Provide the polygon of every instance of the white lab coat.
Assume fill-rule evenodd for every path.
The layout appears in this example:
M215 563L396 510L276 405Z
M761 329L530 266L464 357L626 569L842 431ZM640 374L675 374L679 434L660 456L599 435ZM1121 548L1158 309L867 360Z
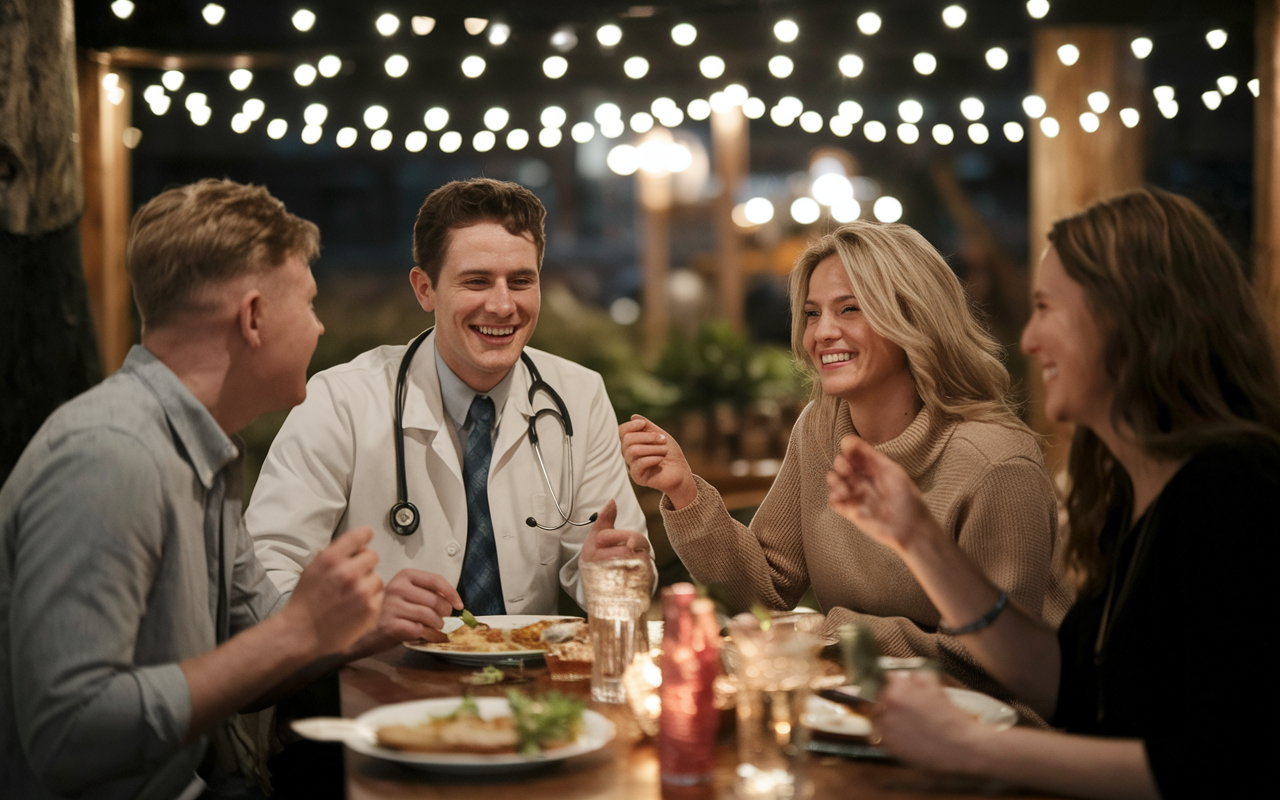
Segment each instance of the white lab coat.
M403 419L408 498L420 512L420 528L407 538L390 529L389 512L397 500L392 400L398 369L407 345L377 347L348 363L317 373L308 383L306 400L291 412L272 445L256 485L245 518L261 562L282 593L292 591L302 570L336 535L362 525L375 529L371 547L379 556L377 571L385 582L407 566L439 574L457 586L467 541L467 512L458 444L442 402L431 334L415 354L407 380ZM556 613L559 585L583 604L578 565L579 550L591 526L564 526L552 532L526 526L530 514L545 526L561 522L527 436L528 420L537 409L554 406L544 391L529 402L530 373L520 361L498 423L487 491L507 613ZM599 374L557 356L526 347L544 380L562 396L574 427L572 450L576 496L571 518L584 521L613 497L618 504L617 527L647 534L645 520L631 486L621 453L616 417ZM569 483L560 424L545 415L537 426L544 460L562 506L568 507Z

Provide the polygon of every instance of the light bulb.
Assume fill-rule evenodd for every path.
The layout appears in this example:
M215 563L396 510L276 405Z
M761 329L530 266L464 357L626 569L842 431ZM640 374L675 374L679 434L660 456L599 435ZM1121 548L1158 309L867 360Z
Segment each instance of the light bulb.
M602 26L597 30L596 35L597 39L602 46L609 47L614 47L619 43L622 37L622 32L619 26L612 24L607 24Z
M687 46L691 44L696 40L697 34L697 30L692 24L686 23L681 23L674 26L671 31L671 39L678 45L683 46Z

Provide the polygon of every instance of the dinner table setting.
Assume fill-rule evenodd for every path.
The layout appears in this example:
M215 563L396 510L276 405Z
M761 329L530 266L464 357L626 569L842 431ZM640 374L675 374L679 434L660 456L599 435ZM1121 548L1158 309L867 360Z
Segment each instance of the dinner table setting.
M411 642L347 664L339 673L342 718L295 719L291 727L302 738L344 742L346 796L352 800L470 797L501 793L525 800L591 798L741 798L745 800L797 800L855 796L865 798L1035 796L1016 787L924 770L903 764L881 749L869 714L885 670L936 668L924 660L880 657L868 631L843 625L836 642L822 635L824 615L803 608L788 613L758 609L726 619L691 583L665 587L651 609L648 563L638 560L614 560L582 565L587 619L552 615L455 616L445 620L446 643ZM955 685L943 676L951 703L997 729L1020 724L1016 710L999 700Z

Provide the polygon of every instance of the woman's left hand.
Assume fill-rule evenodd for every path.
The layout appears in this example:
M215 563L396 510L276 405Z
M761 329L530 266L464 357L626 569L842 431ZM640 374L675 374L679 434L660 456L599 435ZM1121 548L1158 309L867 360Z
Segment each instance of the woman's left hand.
M977 757L979 739L996 731L950 703L935 672L888 672L873 717L873 723L882 747L904 761L939 771L971 774L981 769Z

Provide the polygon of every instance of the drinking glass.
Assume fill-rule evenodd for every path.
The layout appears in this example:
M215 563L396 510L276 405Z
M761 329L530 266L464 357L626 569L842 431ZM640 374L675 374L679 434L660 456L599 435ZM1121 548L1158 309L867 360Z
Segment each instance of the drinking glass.
M806 757L809 732L801 721L822 642L817 633L825 618L820 614L792 614L773 616L765 626L751 614L740 615L729 622L729 627L736 652L729 665L735 680L739 755L736 790L739 796L753 800L799 800L811 794L811 785L806 774Z
M592 700L607 703L624 703L626 698L623 676L636 654L640 631L637 624L649 606L651 579L649 561L637 559L615 559L580 564L587 609L589 629L593 653L591 677Z

